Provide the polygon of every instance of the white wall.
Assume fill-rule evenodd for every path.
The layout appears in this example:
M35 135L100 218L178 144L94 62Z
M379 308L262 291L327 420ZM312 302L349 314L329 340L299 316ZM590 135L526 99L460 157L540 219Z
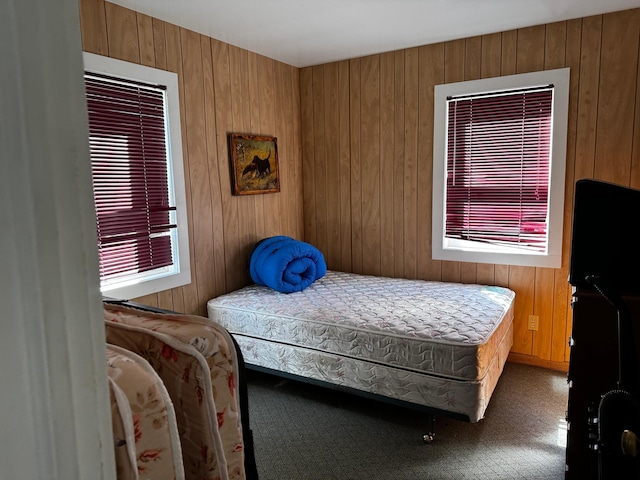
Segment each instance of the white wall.
M0 426L0 479L115 479L104 350L104 333L101 312L87 136L86 111L84 103L78 5L76 0L2 0L0 20L0 229Z

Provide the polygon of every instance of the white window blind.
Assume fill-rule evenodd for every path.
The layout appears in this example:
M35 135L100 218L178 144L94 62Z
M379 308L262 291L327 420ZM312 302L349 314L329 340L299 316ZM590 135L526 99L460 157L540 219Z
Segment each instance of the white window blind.
M101 280L107 280L119 276L148 271L168 266L173 264L170 230L176 228L169 215L176 208L170 202L168 189L164 89L158 87L130 81L125 82L96 74L85 74L85 81L89 116L90 146L96 211Z
M448 106L446 212L445 237L523 248L545 253L547 247L549 187L553 86L510 91L489 95L471 95L449 98Z
M434 91L433 199L432 208L432 259L439 260L560 268L562 259L562 243L564 212L564 193L570 69L550 70L436 85Z

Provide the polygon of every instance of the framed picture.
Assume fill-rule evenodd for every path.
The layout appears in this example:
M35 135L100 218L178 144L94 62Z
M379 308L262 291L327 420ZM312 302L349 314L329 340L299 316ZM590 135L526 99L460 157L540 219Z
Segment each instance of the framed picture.
M229 146L232 174L232 190L234 195L247 195L280 192L279 178L279 164L277 146L277 141L276 137L230 133L229 138Z

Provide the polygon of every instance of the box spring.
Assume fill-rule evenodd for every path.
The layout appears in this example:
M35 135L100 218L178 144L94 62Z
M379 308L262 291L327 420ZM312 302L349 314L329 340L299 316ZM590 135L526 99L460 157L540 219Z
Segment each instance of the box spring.
M301 292L283 294L265 287L253 285L210 300L207 305L209 317L223 326L236 338L248 365L318 381L458 415L474 422L482 418L512 345L514 292L502 287L401 279L328 271L327 275Z

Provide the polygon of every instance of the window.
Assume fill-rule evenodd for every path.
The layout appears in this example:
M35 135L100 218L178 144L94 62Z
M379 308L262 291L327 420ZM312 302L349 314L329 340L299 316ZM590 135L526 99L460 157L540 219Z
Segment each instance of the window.
M569 68L435 86L435 97L432 255L433 259L473 262L548 267L561 267Z
M101 56L84 53L85 80L89 125L89 141L92 169L101 283L101 291L105 296L130 299L190 283L190 270L177 82L176 74Z

